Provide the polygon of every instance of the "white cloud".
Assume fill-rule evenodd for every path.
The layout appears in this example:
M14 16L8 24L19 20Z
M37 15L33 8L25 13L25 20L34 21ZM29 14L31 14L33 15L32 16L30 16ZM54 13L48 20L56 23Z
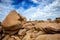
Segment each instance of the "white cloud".
M14 9L12 6L13 5L6 5L2 3L0 3L0 21L3 21L8 14L8 13Z
M36 3L41 5L46 5L50 3L48 1L51 1L51 0L31 0L33 3ZM53 1L53 0L52 1Z
M49 11L53 9L55 7L60 6L60 2L57 0L55 1L51 4L50 4L45 7L44 6L44 10L45 12L47 8L47 12L49 9Z
M38 3L38 0L30 0L33 1L34 3Z
M49 16L50 18L51 14L52 13L47 13L42 11L38 8L34 7L36 8L32 7L31 8L27 10L24 12L25 16L29 19L30 17L32 20L36 20L37 17L38 19L41 18L41 19L44 18L44 19Z

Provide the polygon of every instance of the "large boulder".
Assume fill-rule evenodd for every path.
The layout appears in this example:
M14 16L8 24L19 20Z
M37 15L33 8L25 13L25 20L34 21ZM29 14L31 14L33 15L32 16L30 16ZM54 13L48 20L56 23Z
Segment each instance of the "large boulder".
M22 29L22 21L24 21L23 15L22 17L20 14L18 14L14 9L13 11L9 13L5 19L3 20L2 25L5 33L13 34L17 32L21 27Z
M3 27L11 27L12 25L21 24L20 20L19 22L20 17L16 11L15 10L11 12L7 15L7 16L3 21L2 23Z

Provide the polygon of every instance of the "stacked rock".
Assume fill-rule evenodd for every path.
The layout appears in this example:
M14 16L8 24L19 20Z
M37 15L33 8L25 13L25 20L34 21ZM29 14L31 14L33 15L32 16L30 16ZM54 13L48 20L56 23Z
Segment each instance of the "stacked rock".
M49 23L45 22L40 22L42 23L38 22L33 21L35 22L31 21L26 21L26 18L23 16L19 14L14 10L13 11L9 13L7 17L6 16L5 21L4 19L0 26L0 30L4 31L3 32L2 35L0 32L1 36L0 34L0 40L60 40L60 23L56 24L58 23L51 23L51 22Z

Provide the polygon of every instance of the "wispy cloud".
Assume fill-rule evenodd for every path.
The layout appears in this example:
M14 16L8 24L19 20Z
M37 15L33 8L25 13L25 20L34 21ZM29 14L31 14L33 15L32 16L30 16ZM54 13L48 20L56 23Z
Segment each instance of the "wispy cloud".
M11 6L12 1L11 0L7 1L9 0L1 0L0 5L0 21L4 21L3 20L8 14L8 13L14 9L12 5Z
M41 6L43 5L41 4L36 7L34 7L30 6L32 7L28 9L23 12L28 19L31 18L33 20L37 20L35 19L40 20L38 19L44 20L48 18L55 19L53 18L60 17L60 1L58 0L56 0L51 3L47 5L47 4L46 2L46 6ZM33 0L36 1L38 0ZM41 8L42 7L42 10ZM57 12L57 10L58 10L58 11Z
M1 0L1 3L6 4L4 5L8 4L12 4L14 2L11 0Z

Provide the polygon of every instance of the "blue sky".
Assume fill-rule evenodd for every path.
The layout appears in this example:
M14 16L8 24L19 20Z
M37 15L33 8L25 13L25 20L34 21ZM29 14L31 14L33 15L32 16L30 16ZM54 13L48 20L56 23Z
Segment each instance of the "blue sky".
M15 10L19 13L27 18L27 20L31 19L32 20L45 20L49 18L54 19L57 17L60 17L60 0L0 0L0 21L3 21L9 13L10 11Z

